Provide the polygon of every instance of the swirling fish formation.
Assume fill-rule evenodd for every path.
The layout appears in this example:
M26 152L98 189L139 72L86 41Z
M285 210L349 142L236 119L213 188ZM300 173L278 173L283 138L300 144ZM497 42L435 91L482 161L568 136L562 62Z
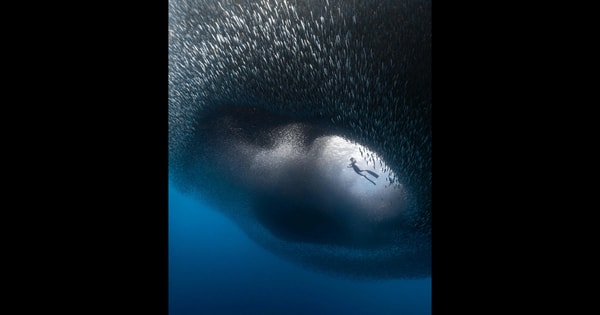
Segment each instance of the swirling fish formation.
M318 269L353 275L383 277L420 277L430 275L431 225L431 0L282 0L223 0L219 1L171 0L169 4L169 166L171 179L183 190L196 192L211 198L253 238L269 249ZM387 223L378 223L373 229L381 230L367 242L313 242L291 241L264 227L265 221L255 224L256 212L243 209L259 207L281 207L285 202L264 203L264 194L257 203L256 192L237 184L236 174L244 174L244 162L234 161L231 153L242 159L255 158L258 153L246 153L251 146L270 146L279 141L275 131L296 135L297 148L310 147L320 136L337 135L356 145L364 166L384 174L388 184L404 187L407 197L406 215ZM220 199L246 200L234 206ZM311 204L313 212L322 212L318 204ZM239 175L247 182L250 175ZM326 221L317 219L301 224ZM297 213L307 210L299 206ZM231 156L223 157L226 150Z

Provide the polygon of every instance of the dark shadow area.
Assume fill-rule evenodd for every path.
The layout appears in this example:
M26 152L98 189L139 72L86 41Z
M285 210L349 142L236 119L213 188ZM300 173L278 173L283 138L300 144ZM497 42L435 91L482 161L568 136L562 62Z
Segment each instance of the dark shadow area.
M349 233L341 223L334 217L313 205L307 202L290 202L290 200L271 198L261 198L256 204L253 209L259 222L267 228L272 233L279 238L293 242L303 242L327 244L345 244Z

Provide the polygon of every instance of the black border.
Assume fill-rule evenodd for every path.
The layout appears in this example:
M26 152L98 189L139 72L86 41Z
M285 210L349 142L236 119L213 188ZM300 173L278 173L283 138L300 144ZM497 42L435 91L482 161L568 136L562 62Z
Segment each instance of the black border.
M7 41L17 54L18 76L12 76L12 82L24 83L23 91L12 91L24 106L17 106L22 112L7 117L18 117L33 136L19 139L19 156L29 157L17 177L32 180L26 187L27 216L19 222L26 222L27 236L33 236L33 240L17 245L19 261L27 262L20 285L25 284L23 307L78 314L89 313L168 314L168 308L168 110L168 0L157 1L115 2L97 3L31 4L10 12L26 13L29 29L14 25L16 30Z
M143 314L168 314L168 154L168 110L168 1L164 0L156 3L139 1L133 4L116 3L115 10L124 10L120 13L111 12L108 17L116 16L116 22L102 42L110 47L107 52L109 56L103 72L109 79L110 98L106 100L108 111L102 111L109 130L106 134L109 140L104 147L115 159L108 165L114 172L108 171L106 180L112 193L109 221L117 220L107 225L117 231L116 236L107 238L105 254L115 260L103 282L113 298L108 305L114 310ZM110 25L115 21L106 20Z

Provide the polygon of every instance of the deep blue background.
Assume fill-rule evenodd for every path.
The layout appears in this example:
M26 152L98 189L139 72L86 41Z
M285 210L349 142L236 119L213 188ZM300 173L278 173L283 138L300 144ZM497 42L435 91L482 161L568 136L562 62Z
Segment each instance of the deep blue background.
M217 211L209 208L199 200L182 194L170 185L169 190L169 314L339 314L431 314L431 278L415 280L356 280L319 273L280 258L250 240L233 222Z

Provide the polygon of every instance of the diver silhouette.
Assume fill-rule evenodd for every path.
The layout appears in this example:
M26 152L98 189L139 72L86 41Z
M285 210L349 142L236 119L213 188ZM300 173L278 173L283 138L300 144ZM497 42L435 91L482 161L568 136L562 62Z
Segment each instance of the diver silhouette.
M350 168L351 166L356 173L365 178L375 185L377 184L374 182L362 173L362 172L366 171L367 172L376 178L380 177L379 176L378 174L372 171L368 170L362 170L356 165L356 161L352 156L350 159L351 163L346 167Z

